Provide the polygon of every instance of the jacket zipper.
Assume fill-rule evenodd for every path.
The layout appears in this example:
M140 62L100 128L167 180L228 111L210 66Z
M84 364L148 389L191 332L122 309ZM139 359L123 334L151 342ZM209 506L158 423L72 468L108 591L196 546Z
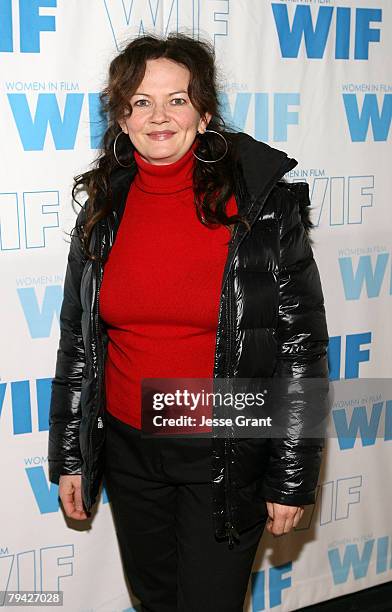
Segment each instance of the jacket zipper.
M228 438L225 437L224 444L225 466L225 494L226 516L227 520L225 524L228 541L229 549L232 549L234 544L234 539L239 540L239 535L234 524L230 502L232 489L231 484L231 469L230 464L232 441L230 437ZM229 379L231 372L230 366L232 347L232 335L234 327L232 317L233 310L232 307L232 290L229 276L227 284L227 296L228 304L226 320L228 332L228 357L226 367L226 374Z
M232 488L231 484L230 463L232 445L232 441L230 437L225 437L224 447L225 463L225 496L226 518L225 526L228 539L229 549L233 548L235 538L238 542L240 537L234 523L230 501ZM226 318L228 342L228 358L226 364L226 377L230 378L231 370L231 355L233 343L232 338L234 331L234 327L232 303L232 289L230 279L230 273L232 264L239 247L246 234L243 234L236 246L229 266L226 273L227 289L228 312ZM270 184L265 194L259 207L261 210L277 181L292 167L291 160L285 162L271 180ZM231 241L233 244L239 227L237 223ZM256 197L249 210L248 214L252 211L257 199ZM249 225L251 229L257 218L257 214Z
M96 344L97 368L97 391L96 395L97 406L94 412L90 434L89 446L90 450L89 457L91 466L93 459L93 439L95 431L96 422L100 409L102 382L100 363L101 355L101 336L99 326L99 297L101 282L102 270L102 266L101 262L96 262L95 281L96 282L94 323ZM96 233L97 231L96 242L97 246L96 253L100 252L101 258L103 253L103 245L100 244L100 226L97 222ZM97 426L100 430L103 426L102 418L99 416L97 423Z

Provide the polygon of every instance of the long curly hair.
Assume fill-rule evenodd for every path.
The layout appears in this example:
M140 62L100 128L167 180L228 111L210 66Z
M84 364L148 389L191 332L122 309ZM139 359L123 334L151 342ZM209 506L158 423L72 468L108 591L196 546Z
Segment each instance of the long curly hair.
M195 40L183 33L171 33L167 36L143 35L134 39L111 61L107 84L99 94L102 110L106 117L108 127L103 135L102 144L97 158L92 164L92 169L74 177L72 199L80 205L76 197L80 191L86 192L88 197L85 207L84 221L78 230L87 258L100 260L99 256L88 250L93 226L112 211L113 205L110 179L119 167L113 152L114 140L121 130L118 120L132 113L130 98L143 80L148 60L166 58L185 66L190 72L188 95L193 105L202 117L208 112L212 117L207 127L224 135L229 146L226 154L224 140L218 136L213 137L198 136L198 145L194 152L201 158L214 160L224 155L223 160L210 164L195 160L193 178L195 210L199 221L211 229L221 225L227 226L232 233L234 223L244 223L249 230L247 219L239 214L226 216L226 205L236 186L238 168L233 142L234 130L226 125L221 114L214 47L207 41ZM117 157L122 163L136 166L133 154L134 148L129 138L119 138L116 147Z

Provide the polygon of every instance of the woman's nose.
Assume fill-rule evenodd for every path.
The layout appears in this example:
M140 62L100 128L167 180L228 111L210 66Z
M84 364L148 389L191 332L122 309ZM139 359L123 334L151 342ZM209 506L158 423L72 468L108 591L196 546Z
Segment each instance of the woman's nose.
M163 122L167 120L167 113L166 108L164 103L160 104L155 104L153 107L152 111L151 120L155 122Z

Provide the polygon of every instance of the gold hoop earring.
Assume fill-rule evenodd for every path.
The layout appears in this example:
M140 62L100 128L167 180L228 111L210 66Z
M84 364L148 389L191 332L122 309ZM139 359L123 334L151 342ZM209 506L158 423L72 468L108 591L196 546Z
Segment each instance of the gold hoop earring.
M198 131L198 134L203 135L207 133L211 133L216 134L221 138L222 138L225 144L225 151L222 156L215 160L206 160L199 157L192 151L193 154L195 158L202 162L207 163L216 163L222 160L226 155L228 151L228 144L226 138L220 132L213 130L205 130L204 134L200 134Z
M123 134L125 135L126 134L122 131L120 131L116 136L113 145L113 153L116 160L118 164L119 165L123 167L128 168L132 166L133 164L133 163L126 165L121 162L120 161L117 155L116 150L117 141L120 135Z

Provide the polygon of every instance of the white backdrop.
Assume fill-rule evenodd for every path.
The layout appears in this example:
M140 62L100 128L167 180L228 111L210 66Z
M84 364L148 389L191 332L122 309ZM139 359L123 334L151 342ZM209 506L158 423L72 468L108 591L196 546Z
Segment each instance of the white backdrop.
M47 438L49 399L59 335L59 315L68 246L66 233L75 223L70 196L73 175L85 170L97 153L98 92L103 86L109 61L127 39L140 31L184 31L213 39L222 76L225 116L239 128L283 151L300 162L287 178L309 181L312 205L314 249L323 282L330 338L329 356L332 380L351 381L353 385L336 384L338 438L329 440L315 507L309 507L297 531L281 539L263 535L249 586L247 611L291 610L392 579L390 510L392 466L391 438L392 404L385 379L390 376L392 336L389 307L391 296L391 216L387 182L390 178L391 83L386 72L392 49L391 0L86 0L0 0L0 102L1 140L0 247L2 292L1 307L0 432L1 456L0 590L64 590L65 612L132 610L123 577L109 505L103 494L90 530L65 520L57 499L58 487L47 481ZM360 434L350 441L338 411L348 404L358 408L350 435L359 426ZM369 424L359 406L368 406Z

